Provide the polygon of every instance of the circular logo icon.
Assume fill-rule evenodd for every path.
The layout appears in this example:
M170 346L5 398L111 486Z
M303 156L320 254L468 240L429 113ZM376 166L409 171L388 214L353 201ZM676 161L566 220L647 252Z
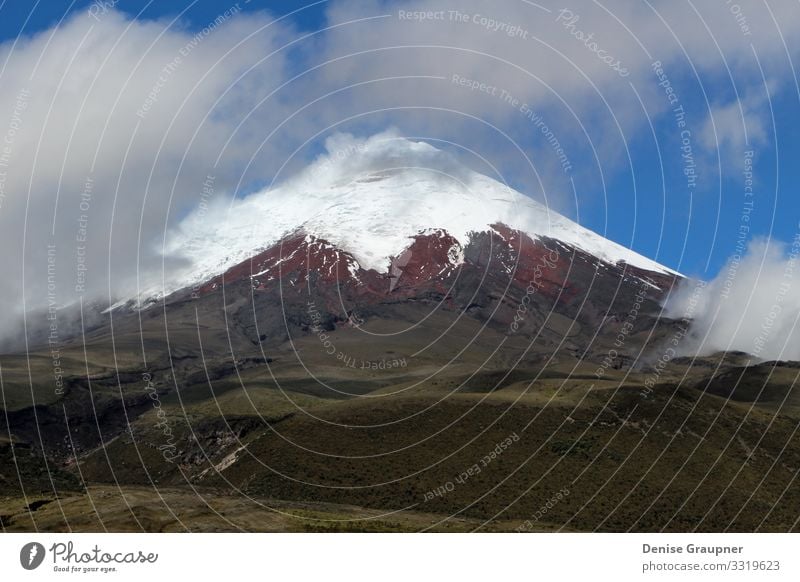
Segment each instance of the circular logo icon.
M31 542L24 545L20 552L20 562L23 568L27 570L33 570L40 566L45 557L45 549L43 545L37 542Z

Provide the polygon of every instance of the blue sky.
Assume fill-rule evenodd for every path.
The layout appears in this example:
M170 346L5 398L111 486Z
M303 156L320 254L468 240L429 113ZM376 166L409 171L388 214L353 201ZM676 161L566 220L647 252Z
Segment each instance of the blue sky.
M0 22L0 39L16 38L21 32L29 34L40 30L47 29L73 14L81 14L94 4L102 6L104 1L84 0L67 1L51 0L0 0L0 10L3 16ZM148 0L122 0L114 4L114 8L134 17L150 19L175 16L183 12L187 23L202 26L216 17L223 3L214 0L178 1ZM294 17L304 28L318 27L324 20L324 3L302 2L295 0L278 1L254 0L242 0L239 4L243 12L253 12L266 9L278 16L299 10ZM106 5L112 4L106 0Z
M692 144L698 167L698 186L689 192L680 156L681 136L668 109L657 110L646 122L629 120L622 141L598 129L610 121L598 113L597 144L608 143L601 151L604 183L600 183L589 149L570 136L569 123L561 133L562 141L571 147L577 202L565 194L564 210L585 225L685 273L707 279L714 277L734 252L738 229L742 223L744 196L743 160L746 150L754 149L755 203L748 237L768 236L789 243L799 230L800 202L795 190L800 174L797 162L800 134L797 130L799 97L789 61L776 50L760 65L781 82L770 88L769 98L752 62L748 63L747 38L738 39L746 48L730 58L730 75L712 64L697 72L691 61L674 50L671 54L670 80L680 95L693 129ZM82 0L76 2L0 0L0 40L7 42L39 33L101 4ZM113 7L128 17L146 21L173 17L185 8L182 19L184 30L200 30L219 14L222 3L209 1L181 2L121 0ZM701 144L700 134L709 114L706 99L713 107L731 107L737 103L737 93L741 101L748 94L748 115L755 121L750 144L733 139L719 146ZM326 26L328 2L305 8L290 18L294 33L301 34ZM504 167L504 141L495 135L478 140L495 154L504 174L512 184L526 191L531 183L513 162ZM523 147L539 153L546 149L535 131L510 115L501 120ZM238 3L243 12L255 14L267 9L275 17L306 6L305 2L269 2L255 0ZM403 115L343 124L340 129L369 132L390 124L406 129ZM314 49L289 55L288 69L300 71L314 61ZM395 14L402 3L365 3L364 14L382 13ZM274 174L251 172L242 189L269 181ZM559 106L542 102L542 109L558 120ZM470 44L470 34L483 35L485 31L474 28L464 30L463 44ZM325 134L305 150L307 159L317 152ZM568 191L568 183L554 176L552 189ZM358 47L359 35L336 42ZM618 111L631 106L630 95L621 99ZM719 117L725 127L737 124L728 117ZM409 123L408 131L415 134L420 124ZM360 96L365 106L370 104L370 93ZM565 50L580 51L565 39ZM660 97L657 90L649 98L653 104ZM394 23L403 39L403 23ZM656 59L660 47L649 47ZM486 107L499 109L501 105L491 103ZM626 144L632 163L627 164ZM638 87L651 80L642 78ZM586 102L586 95L574 99ZM350 3L349 11L359 3Z

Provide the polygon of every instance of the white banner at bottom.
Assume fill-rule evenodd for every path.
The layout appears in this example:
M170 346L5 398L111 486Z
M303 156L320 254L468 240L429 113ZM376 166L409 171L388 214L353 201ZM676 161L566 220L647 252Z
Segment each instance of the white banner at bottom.
M119 581L166 580L179 576L186 580L242 580L255 575L258 580L285 579L299 580L352 581L504 580L727 580L800 581L800 538L795 534L368 534L180 534L0 534L0 569L3 580L100 580Z

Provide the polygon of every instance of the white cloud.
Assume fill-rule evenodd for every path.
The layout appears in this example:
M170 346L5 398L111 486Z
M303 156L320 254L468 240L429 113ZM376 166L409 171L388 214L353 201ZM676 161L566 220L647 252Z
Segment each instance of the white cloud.
M732 257L717 277L700 291L690 282L672 296L667 306L668 316L680 318L688 311L694 317L691 326L693 340L684 341L683 349L687 353L709 354L720 351L743 351L765 360L800 360L800 234L790 246L764 239L755 240L749 246L745 255ZM696 305L689 305L694 298Z
M158 246L165 229L198 203L206 175L214 175L218 192L230 187L255 146L246 136L237 138L215 168L221 145L232 135L237 118L226 113L226 107L242 98L234 83L239 75L280 42L285 29L273 28L262 31L237 48L236 44L268 23L266 17L227 20L198 42L191 33L167 27L167 22L131 22L112 10L99 23L81 13L56 30L45 31L14 46L9 41L0 47L3 92L0 96L0 136L17 125L7 151L0 224L4 272L16 274L0 279L0 323L7 330L21 313L23 292L28 309L39 309L48 304L48 245L54 245L54 286L50 288L58 305L74 303L80 295L93 299L135 292L137 276L155 278L162 263ZM284 59L276 58L259 67L256 74L262 93L284 77ZM216 106L215 101L230 87L234 90ZM141 111L157 87L148 112ZM16 104L21 93L25 106Z
M710 108L708 116L700 132L700 139L704 146L711 151L718 149L729 159L739 160L743 152L764 145L767 141L769 129L768 124L769 112L768 95L763 91L760 93L754 92L739 100L720 105L715 105Z

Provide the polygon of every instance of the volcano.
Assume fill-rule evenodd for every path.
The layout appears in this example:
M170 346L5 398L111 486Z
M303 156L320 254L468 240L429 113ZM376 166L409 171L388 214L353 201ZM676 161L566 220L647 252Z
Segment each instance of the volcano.
M494 324L508 325L517 304L535 294L576 315L589 290L595 289L594 311L604 311L598 301L612 301L644 285L654 300L658 300L681 278L681 274L591 231L499 181L469 169L435 146L387 133L359 143L344 135L328 140L329 155L321 157L306 170L278 185L223 206L222 202L186 218L169 237L165 252L188 263L192 268L165 279L163 287L147 290L140 297L117 304L142 307L163 298L167 301L196 298L244 285L255 295L272 296L283 309L303 298L322 304L332 317L347 320L360 311L375 311L377 305L422 300L452 309L492 316Z
M225 206L221 201L187 217L169 236L164 252L192 266L164 278L164 285L114 306L138 309L161 301L169 313L187 302L200 303L199 314L224 309L226 324L242 332L250 342L289 341L316 328L308 308L329 329L360 324L372 318L410 321L440 313L451 319L471 318L500 333L542 336L556 328L555 345L569 345L575 354L608 351L602 336L613 336L638 296L646 297L647 313L657 319L663 299L683 276L675 271L595 233L495 179L469 169L447 153L427 143L385 133L360 142L345 135L330 139L327 145L329 152L296 176ZM653 322L644 317L637 325L646 326Z

